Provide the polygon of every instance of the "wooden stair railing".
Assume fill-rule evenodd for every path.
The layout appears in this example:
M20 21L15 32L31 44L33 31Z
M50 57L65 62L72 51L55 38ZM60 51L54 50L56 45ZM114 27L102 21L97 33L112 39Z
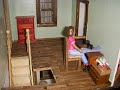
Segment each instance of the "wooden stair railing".
M12 48L11 44L11 40L10 37L11 39L10 32L9 30L6 31L7 35L7 42L8 54L8 65L9 77L9 87L12 87L12 82L13 84L12 77L12 70L11 67L12 69L11 62L11 46Z
M6 31L7 35L7 39L8 55L8 61L9 77L9 87L25 86L29 86L33 85L33 77L32 68L31 53L30 41L29 34L29 29L26 29L26 38L27 48L28 56L16 57L11 57L11 47L12 43L11 45L10 35L10 31Z
M30 70L31 84L32 86L33 84L33 76L32 65L32 61L31 52L30 39L29 29L26 29L26 38L27 50L29 56L29 60Z

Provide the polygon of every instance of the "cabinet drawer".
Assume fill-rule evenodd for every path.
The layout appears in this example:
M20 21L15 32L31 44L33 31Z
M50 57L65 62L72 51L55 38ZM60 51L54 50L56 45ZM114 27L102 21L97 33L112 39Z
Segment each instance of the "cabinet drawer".
M19 34L18 39L24 39L27 38L23 35L20 35Z
M18 35L25 35L26 34L25 31L18 31Z
M18 29L25 29L29 28L29 29L34 27L33 24L19 24L18 27Z
M34 23L34 16L17 16L16 18L17 20L17 24L23 24L30 23Z
M18 33L21 32L26 32L25 29L18 29Z

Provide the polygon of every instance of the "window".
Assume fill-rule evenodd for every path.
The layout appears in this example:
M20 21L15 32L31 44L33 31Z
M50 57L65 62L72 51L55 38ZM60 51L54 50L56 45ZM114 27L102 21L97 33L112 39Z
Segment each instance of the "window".
M57 0L36 0L36 7L37 21L37 26L45 27L50 26L57 26Z

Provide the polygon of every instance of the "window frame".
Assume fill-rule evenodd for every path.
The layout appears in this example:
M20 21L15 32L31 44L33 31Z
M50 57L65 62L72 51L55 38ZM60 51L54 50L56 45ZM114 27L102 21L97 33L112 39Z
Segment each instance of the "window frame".
M57 26L57 0L52 0L53 6L52 4L53 10L53 20L52 18L53 22L54 23L41 23L41 17L40 12L41 14L40 7L40 0L36 0L36 14L37 18L36 16L37 22L37 27L52 27Z

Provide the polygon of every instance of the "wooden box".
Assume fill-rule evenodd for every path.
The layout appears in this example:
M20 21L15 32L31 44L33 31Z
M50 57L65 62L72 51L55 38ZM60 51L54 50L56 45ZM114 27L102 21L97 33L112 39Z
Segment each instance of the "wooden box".
M104 73L100 71L98 67L97 67L92 64L90 67L89 74L95 83L96 84L101 84L108 83L109 82L109 78L111 70L106 73L105 74L105 70Z

